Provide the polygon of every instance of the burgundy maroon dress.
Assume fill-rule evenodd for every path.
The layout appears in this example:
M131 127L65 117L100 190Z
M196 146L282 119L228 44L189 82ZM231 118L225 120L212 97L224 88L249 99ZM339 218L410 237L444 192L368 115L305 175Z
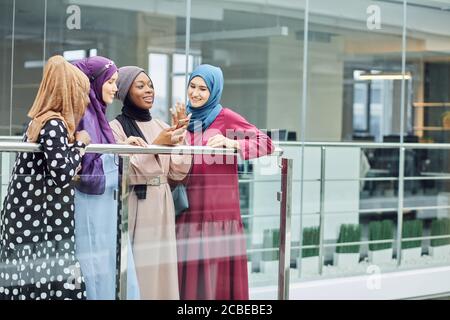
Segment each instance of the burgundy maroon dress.
M236 300L249 299L246 246L243 224L240 213L237 161L237 156L195 155L192 170L187 182L187 189L190 208L179 217L176 222L180 298L191 300L197 299ZM201 134L188 132L191 145L206 145L209 138L217 134L221 134L229 138L233 138L239 141L241 155L245 160L271 154L274 148L270 139L253 125L247 122L243 117L229 109L224 108L206 131Z

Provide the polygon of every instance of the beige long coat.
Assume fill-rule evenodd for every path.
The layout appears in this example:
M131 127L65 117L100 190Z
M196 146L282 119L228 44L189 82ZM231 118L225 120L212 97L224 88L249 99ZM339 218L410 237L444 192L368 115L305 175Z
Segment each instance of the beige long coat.
M175 226L175 215L173 201L170 186L166 183L159 186L147 186L147 192L146 199L138 200L134 191L130 192L129 201L129 228L140 289L141 299L179 299ZM132 155L130 161L131 165L130 172L130 185L145 183L146 179L158 176L163 176L176 181L184 179L190 170L192 159L191 155L150 155ZM137 122L148 143L154 141L161 131L170 126L156 119L146 122ZM122 142L127 138L120 123L114 119L110 124L117 142Z

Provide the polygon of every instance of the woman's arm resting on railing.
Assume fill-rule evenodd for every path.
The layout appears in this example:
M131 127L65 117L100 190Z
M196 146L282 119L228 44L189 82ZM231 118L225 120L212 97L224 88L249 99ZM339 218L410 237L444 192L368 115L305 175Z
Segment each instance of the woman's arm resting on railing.
M62 188L67 187L75 174L77 168L80 164L82 159L81 150L85 148L85 144L80 141L76 141L74 145L70 147L67 140L68 134L67 130L62 121L58 120L49 120L42 130L39 142L42 147L47 166L53 181L56 185Z

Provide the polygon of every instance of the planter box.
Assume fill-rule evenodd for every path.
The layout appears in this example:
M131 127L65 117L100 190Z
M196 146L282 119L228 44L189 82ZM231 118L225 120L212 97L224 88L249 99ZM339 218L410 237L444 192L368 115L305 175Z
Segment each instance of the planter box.
M336 251L333 255L333 265L337 266L341 268L351 268L353 267L359 263L360 255L359 253L336 253Z
M418 247L414 248L402 249L402 254L401 252L402 258L401 257L403 263L404 262L416 260L420 259L421 255L422 249L421 247Z
M437 247L430 246L429 249L429 255L433 257L446 257L450 255L450 245L445 245L441 246L435 246Z
M373 264L382 264L391 262L393 253L393 249L391 248L387 248L389 249L385 249L372 251L369 250L369 261Z
M279 262L278 260L275 260L271 261L260 261L260 272L268 274L277 275L278 273Z
M318 274L319 270L319 257L317 256L311 256L313 257L309 257L303 258L302 257L301 262L299 258L297 258L297 267L299 270L300 263L301 263L301 266L302 274Z

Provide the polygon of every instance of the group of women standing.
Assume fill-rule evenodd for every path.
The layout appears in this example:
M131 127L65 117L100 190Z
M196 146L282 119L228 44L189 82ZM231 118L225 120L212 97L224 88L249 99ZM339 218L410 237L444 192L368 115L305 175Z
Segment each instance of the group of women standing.
M271 154L273 146L269 138L238 114L220 105L224 79L220 68L203 64L194 70L189 79L187 107L180 103L172 110L172 125L153 118L150 113L155 95L154 83L143 69L133 66L117 68L112 60L102 57L86 58L71 64L58 55L49 59L36 99L28 115L32 119L24 136L24 141L40 143L43 153L20 152L16 159L0 219L0 299L114 299L117 256L117 201L113 195L118 186L118 159L114 155L85 153L85 147L90 143L135 145L144 147L151 144L172 145L180 144L235 148L244 159ZM130 156L129 236L127 291L129 299L248 299L248 281L245 239L239 206L237 163L222 159L213 163L201 155L180 155L136 154ZM176 218L171 188L178 183L185 184L190 207ZM105 110L115 97L123 103L121 114L108 124Z

